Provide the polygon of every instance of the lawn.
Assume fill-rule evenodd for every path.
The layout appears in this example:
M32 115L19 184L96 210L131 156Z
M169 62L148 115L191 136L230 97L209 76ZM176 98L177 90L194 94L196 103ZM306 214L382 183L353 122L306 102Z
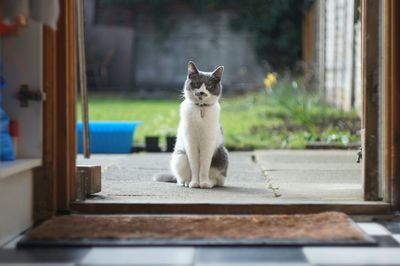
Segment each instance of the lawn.
M296 84L279 82L272 89L253 92L243 95L231 97L226 97L221 100L222 111L221 116L221 121L224 131L226 145L231 149L280 148L288 148L297 149L304 148L308 141L321 141L329 143L336 143L343 146L360 141L359 131L360 123L359 118L356 112L343 112L321 101L318 96L307 93ZM179 106L180 100L167 100L145 100L131 99L122 97L90 93L89 104L89 112L90 120L135 120L145 122L137 130L135 134L135 143L144 143L145 136L163 136L175 134L179 119ZM80 116L80 109L78 105L78 120Z

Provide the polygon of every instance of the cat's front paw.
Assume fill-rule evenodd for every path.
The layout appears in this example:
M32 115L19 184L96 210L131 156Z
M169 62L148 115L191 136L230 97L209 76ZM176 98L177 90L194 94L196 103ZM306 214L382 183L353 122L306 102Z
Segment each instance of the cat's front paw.
M200 186L198 182L196 181L192 181L189 183L189 187L192 188L199 188Z
M182 181L178 181L177 184L178 186L189 187L189 181L183 180Z
M203 188L208 189L214 187L214 183L210 181L204 181L200 182L200 187Z

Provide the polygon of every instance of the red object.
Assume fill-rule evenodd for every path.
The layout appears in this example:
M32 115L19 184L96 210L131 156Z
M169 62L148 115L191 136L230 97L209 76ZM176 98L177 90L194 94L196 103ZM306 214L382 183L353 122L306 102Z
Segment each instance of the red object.
M26 17L23 15L22 14L14 18L14 20L10 23L4 23L3 12L1 2L1 0L0 1L0 36L3 36L12 35L16 33L18 31L19 27L26 24Z
M9 25L2 22L0 22L0 35L9 35L13 34L18 30L19 26L17 23L12 23L14 24Z
M19 137L19 128L18 121L16 120L11 120L9 125L9 129L11 137Z

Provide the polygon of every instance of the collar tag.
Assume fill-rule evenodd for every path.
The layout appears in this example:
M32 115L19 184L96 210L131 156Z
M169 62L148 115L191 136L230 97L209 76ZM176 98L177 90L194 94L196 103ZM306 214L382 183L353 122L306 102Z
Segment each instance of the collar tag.
M199 106L200 112L201 119L202 118L204 118L205 112L205 108L208 107L212 106L214 104L199 103L195 103L196 106Z

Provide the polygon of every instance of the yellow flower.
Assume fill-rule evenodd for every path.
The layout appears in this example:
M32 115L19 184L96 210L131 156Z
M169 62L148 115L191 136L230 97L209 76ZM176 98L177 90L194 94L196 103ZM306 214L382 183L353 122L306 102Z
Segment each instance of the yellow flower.
M265 88L271 88L277 81L276 75L273 73L268 73L265 78L264 80L264 84Z
M272 86L272 82L267 78L264 79L264 84L265 88L270 88Z
M268 73L267 78L273 82L274 83L277 81L276 76L274 73Z

